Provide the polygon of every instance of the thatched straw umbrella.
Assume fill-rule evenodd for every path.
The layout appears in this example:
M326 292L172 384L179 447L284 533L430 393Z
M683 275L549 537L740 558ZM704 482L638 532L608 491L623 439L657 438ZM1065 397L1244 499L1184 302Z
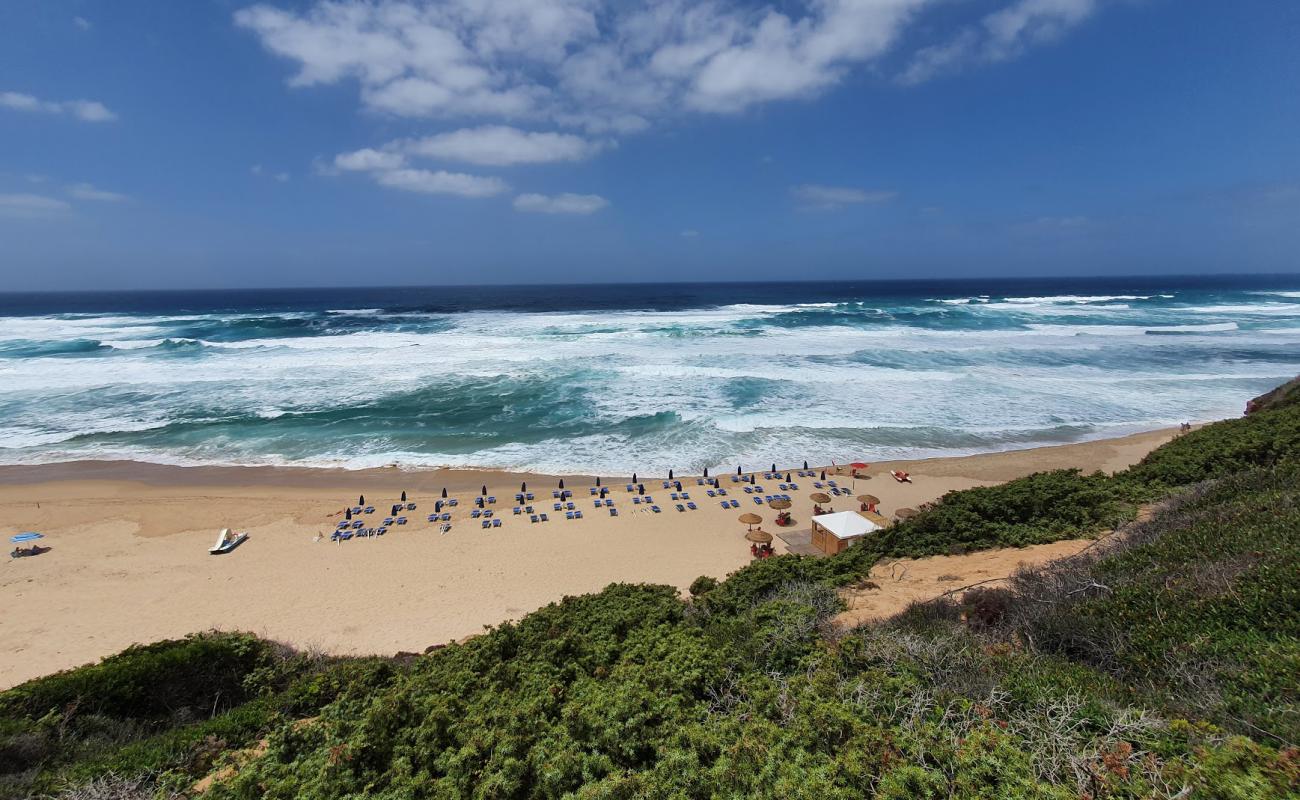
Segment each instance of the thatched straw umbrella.
M880 503L879 498L869 494L865 494L857 497L857 500L861 503L869 505L876 505Z
M778 498L770 501L769 506L776 510L784 510L791 507L791 502L788 500Z
M769 544L774 540L770 533L760 530L754 531L752 530L746 533L745 538L750 541L760 544Z
M814 502L819 504L831 502L831 498L827 493L814 493L810 495L810 499Z
M739 520L742 523L750 526L752 531L752 525L761 524L763 518L758 515L753 513L747 513L740 515Z
M919 513L916 509L910 508L900 508L895 511L894 516L900 520L904 520L916 517Z

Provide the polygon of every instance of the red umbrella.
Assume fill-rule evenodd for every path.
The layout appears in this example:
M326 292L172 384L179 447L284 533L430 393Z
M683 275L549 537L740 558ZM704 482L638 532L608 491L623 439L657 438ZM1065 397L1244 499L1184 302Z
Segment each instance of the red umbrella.
M864 469L870 466L869 464L861 462L854 462L849 465L855 469Z

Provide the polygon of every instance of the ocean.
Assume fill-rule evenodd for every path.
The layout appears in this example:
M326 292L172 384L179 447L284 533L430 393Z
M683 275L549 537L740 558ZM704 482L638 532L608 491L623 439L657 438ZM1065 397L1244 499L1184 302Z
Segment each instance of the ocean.
M553 473L642 474L823 462L962 454L1099 438L1240 414L1245 401L1300 372L1300 277L1252 277L411 288L0 295L0 463L31 463L88 459L128 459L171 464L284 465L362 468L382 465L484 467Z

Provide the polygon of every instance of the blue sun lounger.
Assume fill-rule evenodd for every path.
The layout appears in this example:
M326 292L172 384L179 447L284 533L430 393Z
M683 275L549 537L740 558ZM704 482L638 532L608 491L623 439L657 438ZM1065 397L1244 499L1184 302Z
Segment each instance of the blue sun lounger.
M738 500L733 499L731 502L732 508L739 508L740 504Z
M595 487L590 487L589 492L589 494L594 496L598 493L598 489Z
M615 508L610 507L612 508L609 508L609 516L614 517L618 516L618 510Z
M581 510L577 510L573 512L576 519L582 519L583 517L583 513Z
M452 498L447 501L448 505L453 507L458 505L458 499Z
M573 502L569 502L566 504L566 508L570 510L574 510L576 507L574 503Z
M545 513L541 513L540 518L542 522L548 522L549 520L548 515Z
M363 527L364 523L360 520L355 520L352 524L352 529L359 529Z
M574 515L572 511L566 511L565 513L566 519L570 520L574 519Z
M519 515L523 512L522 511L521 507L517 506L513 508L513 512L515 515Z
M435 522L439 519L440 515L438 514L429 514L427 518L429 522Z
M535 496L532 492L528 492L527 494L526 492L526 499L530 501L534 500Z
M729 501L724 500L720 502L720 504L721 508L726 509L730 507L729 502Z
M563 504L559 502L553 503L553 510L557 512L563 510Z
M756 505L762 506L763 504L763 499L760 497L755 497L751 499L753 499Z
M636 489L635 488L633 484L629 483L630 484L626 484L625 488L628 493L632 492Z
M486 529L491 527L491 520L484 519L482 522L482 528Z
M641 504L641 498L638 496L634 496L633 499L633 503L637 505Z
M530 519L531 523L536 523L539 521L539 517L535 514L531 514Z
M471 513L471 517L476 519L481 517L482 511L478 509L474 509Z
M371 514L375 513L375 506L368 506L364 508L364 513Z
M502 526L502 520L498 518L492 519L492 526L495 528Z
M697 505L693 502L689 502L688 501L687 506L690 510L697 510Z
M651 507L651 509L654 513L661 513L661 508L656 505L655 505Z
M403 525L407 524L408 519L404 516L396 518L396 524Z
M676 508L679 512L683 512L686 510L683 504L678 503L677 505L676 503Z

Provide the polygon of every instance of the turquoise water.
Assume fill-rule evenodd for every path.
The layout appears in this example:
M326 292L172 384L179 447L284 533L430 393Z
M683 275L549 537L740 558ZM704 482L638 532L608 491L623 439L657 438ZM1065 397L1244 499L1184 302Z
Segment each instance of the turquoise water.
M1245 399L1300 373L1300 279L1164 279L1110 280L483 288L0 296L0 463L24 463L92 458L231 464L481 466L552 472L651 473L681 470L963 453L1080 440L1239 414Z

